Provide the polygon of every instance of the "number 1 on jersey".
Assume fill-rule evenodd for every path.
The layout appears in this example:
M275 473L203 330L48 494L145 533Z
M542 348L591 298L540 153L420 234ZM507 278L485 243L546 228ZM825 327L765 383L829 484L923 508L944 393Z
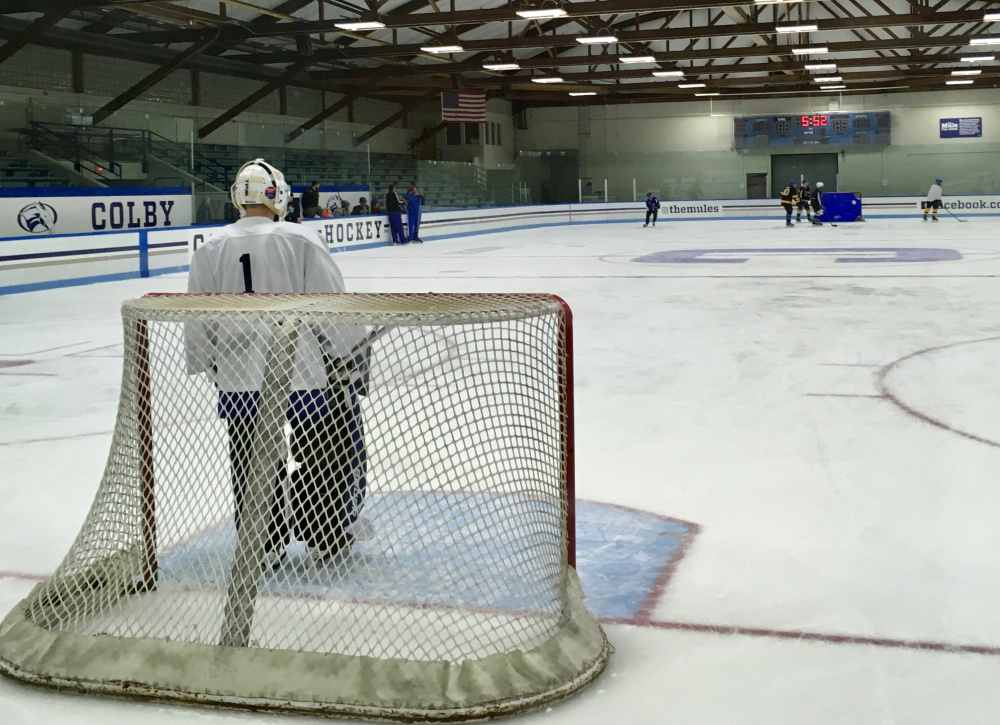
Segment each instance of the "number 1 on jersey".
M246 293L253 293L252 272L251 270L250 257L249 253L244 253L239 259L243 269L244 284Z

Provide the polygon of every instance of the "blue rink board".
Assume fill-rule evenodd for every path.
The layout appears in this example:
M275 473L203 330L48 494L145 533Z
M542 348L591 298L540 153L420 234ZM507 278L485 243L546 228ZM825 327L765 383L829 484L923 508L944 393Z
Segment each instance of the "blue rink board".
M533 592L523 582L537 579L539 562L551 561L555 554L551 538L517 530L508 522L552 518L554 506L541 500L505 495L468 495L412 493L368 497L363 513L375 524L375 539L355 542L350 555L319 570L309 565L303 544L290 546L288 565L261 581L261 592L282 595L359 600L376 599L414 606L446 606L499 609L506 611L545 610L552 608L546 585ZM665 569L693 527L649 513L581 500L577 505L577 568L591 613L603 618L628 619L635 617ZM159 583L187 588L226 588L237 534L230 522L182 544L159 557Z

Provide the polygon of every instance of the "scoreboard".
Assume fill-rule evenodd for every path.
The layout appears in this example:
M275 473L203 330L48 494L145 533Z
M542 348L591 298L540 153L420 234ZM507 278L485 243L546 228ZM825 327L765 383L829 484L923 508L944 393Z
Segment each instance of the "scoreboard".
M865 146L890 144L891 120L889 111L853 113L828 112L791 115L734 117L734 149L777 148L812 146Z

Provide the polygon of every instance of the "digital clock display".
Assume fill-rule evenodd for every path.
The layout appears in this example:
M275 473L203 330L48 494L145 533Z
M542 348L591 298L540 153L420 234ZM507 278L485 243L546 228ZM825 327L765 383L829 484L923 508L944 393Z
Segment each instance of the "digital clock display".
M857 113L837 112L766 116L734 117L733 148L741 150L834 146L888 146L891 142L891 114L887 111L870 111Z
M804 128L828 127L828 115L802 115L797 118L797 125Z

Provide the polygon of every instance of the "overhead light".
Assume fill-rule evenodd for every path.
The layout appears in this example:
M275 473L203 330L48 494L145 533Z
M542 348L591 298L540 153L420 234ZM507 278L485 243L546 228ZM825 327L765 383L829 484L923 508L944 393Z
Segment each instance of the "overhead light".
M701 97L716 96L722 95L718 92L705 92L701 93L697 93L693 94L697 97Z
M813 32L818 30L818 25L814 24L791 24L787 25L776 25L776 32L781 33Z
M792 47L792 53L797 55L820 54L829 52L828 47L826 46L801 46L801 47Z
M971 80L950 80L946 81L946 85L965 85L972 84L975 82Z
M561 8L546 8L544 9L532 9L515 11L517 15L526 19L553 19L567 16L567 12Z
M984 62L991 61L995 60L995 55L985 55L965 56L961 57L961 61L966 62Z
M834 63L817 63L815 64L805 64L805 69L810 70L837 70L837 65Z
M623 56L619 57L619 62L629 64L657 62L656 61L655 57L650 55L644 56L632 55L634 56Z
M983 20L991 22L996 21L1000 21L1000 12L989 12L984 15Z
M682 89L701 88L707 87L705 83L687 83L685 84L678 84L678 88Z
M842 76L820 76L812 79L812 82L821 83L828 83L839 82L843 80Z
M755 4L778 4L790 2L798 2L802 0L754 0Z
M576 97L585 96L595 96L598 94L595 92L571 92L567 95Z
M420 48L422 51L432 53L440 54L464 52L464 48L460 45L454 45L426 46Z
M674 71L655 71L651 74L656 77L683 77L685 72L676 70Z
M387 28L385 24L377 20L367 21L350 21L335 23L335 28L351 31L365 31L382 29Z
M617 42L617 37L609 34L610 35L603 35L584 37L577 37L576 41L582 44L605 44Z
M996 45L1000 44L1000 37L982 37L971 39L970 44L973 45Z
M982 73L982 70L978 69L967 69L963 70L953 70L950 75L957 76L965 76L978 75Z
M827 85L823 86L819 86L821 90L836 90L845 89L847 85Z
M514 61L509 63L488 63L483 65L484 70L499 71L520 70L520 65Z
M540 83L560 83L564 81L563 77L551 76L545 77L536 77L530 78L531 82Z

